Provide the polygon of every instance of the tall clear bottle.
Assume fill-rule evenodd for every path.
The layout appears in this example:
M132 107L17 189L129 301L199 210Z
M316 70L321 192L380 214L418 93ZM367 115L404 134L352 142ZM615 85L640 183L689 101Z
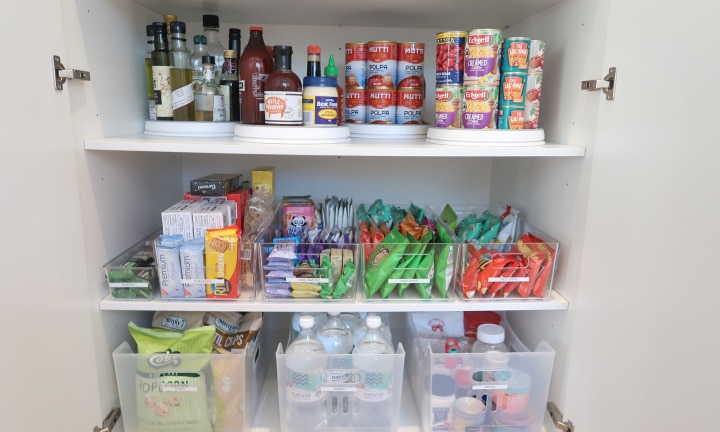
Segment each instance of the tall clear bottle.
M201 86L196 90L195 97L195 121L226 121L226 115L224 97L223 93L219 86L215 83L215 67L213 63L213 57L209 55L203 56L203 76L204 80Z
M377 315L370 314L366 319L367 332L354 347L352 354L352 361L361 381L353 401L354 407L352 411L354 418L353 424L360 425L367 428L389 428L396 413L391 411L391 404L388 403L391 396L393 384L393 371L394 357L387 354L393 354L393 348L383 337L380 332L381 318Z
M293 47L285 45L277 45L273 47L274 57L274 69L270 74L265 84L264 98L265 102L265 123L275 125L302 125L303 121L302 112L302 84L299 78L292 70L291 60Z
M173 114L171 94L171 79L170 74L171 70L169 56L169 49L166 30L168 26L163 22L153 22L154 34L154 48L151 54L154 96L157 113L157 120L173 120Z
M146 79L148 99L148 118L151 120L157 120L157 113L155 105L155 99L152 69L152 52L154 49L154 29L152 24L146 25L147 46L147 50L145 58Z
M287 383L286 390L288 430L307 431L313 431L324 430L327 426L324 395L320 388L323 378L323 373L327 360L327 352L313 331L314 319L313 315L302 315L299 320L300 330L299 334L288 346L286 353L286 377Z
M225 50L224 55L223 74L220 82L220 86L224 93L227 116L229 121L240 122L240 97L238 75L238 64L237 53L232 50Z
M191 63L191 54L186 46L186 26L184 22L175 21L170 23L171 31L171 47L170 54L172 101L173 105L173 119L176 121L194 121L195 111L193 81L193 73Z
M219 15L207 14L203 16L203 32L207 40L207 47L209 55L213 56L214 58L216 68L216 82L219 82L224 60L224 48L220 42L219 29Z
M250 30L249 40L242 53L239 64L239 74L242 81L241 88L241 114L242 122L246 124L265 124L265 114L264 99L265 83L273 69L273 62L264 41L263 34L263 27L253 26Z
M203 65L202 60L203 56L208 55L207 44L207 38L203 35L195 35L193 39L194 45L194 50L191 56L191 67L193 71L193 80L195 83L200 84L203 82Z

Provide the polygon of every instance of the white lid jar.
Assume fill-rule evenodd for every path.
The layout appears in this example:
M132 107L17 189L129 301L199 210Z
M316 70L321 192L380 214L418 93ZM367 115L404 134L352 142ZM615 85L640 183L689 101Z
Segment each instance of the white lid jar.
M338 118L338 104L337 79L333 77L320 77L308 76L303 79L303 126L337 126Z

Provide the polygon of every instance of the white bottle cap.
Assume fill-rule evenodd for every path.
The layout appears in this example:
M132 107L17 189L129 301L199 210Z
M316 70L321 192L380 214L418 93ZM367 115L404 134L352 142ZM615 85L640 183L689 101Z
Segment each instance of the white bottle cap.
M328 315L333 316L339 316L340 314L340 312L327 312Z
M299 319L299 325L301 329L306 329L313 328L314 324L314 317L311 315L301 315Z
M382 323L381 319L379 316L375 315L368 315L366 319L366 324L369 329L376 329L380 327Z
M477 339L484 343L493 345L503 343L505 339L505 331L503 327L495 324L483 324L478 326L477 333Z

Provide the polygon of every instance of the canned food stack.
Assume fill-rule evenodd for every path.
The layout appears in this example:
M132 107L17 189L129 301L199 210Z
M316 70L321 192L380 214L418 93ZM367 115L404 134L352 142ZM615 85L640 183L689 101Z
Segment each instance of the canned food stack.
M424 88L423 66L424 62L424 44L413 42L371 41L367 43L346 43L346 57L345 122L350 123L395 124L423 124Z
M499 109L497 122L499 129L537 129L540 110L540 104L545 45L543 41L520 37L513 37L505 40L503 46Z

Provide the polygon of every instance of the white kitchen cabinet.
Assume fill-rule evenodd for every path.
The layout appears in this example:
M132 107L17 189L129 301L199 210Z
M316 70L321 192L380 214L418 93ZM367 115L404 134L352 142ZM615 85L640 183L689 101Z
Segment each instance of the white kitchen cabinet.
M0 418L5 430L91 430L117 402L111 352L126 336L127 321L146 322L154 304L125 311L106 302L102 264L158 226L158 213L177 199L190 179L207 172L275 165L280 194L348 195L360 200L490 203L500 199L516 203L528 220L561 241L561 259L555 287L560 295L551 310L512 311L509 318L530 347L545 338L557 351L550 397L582 431L715 429L713 396L720 380L714 355L720 347L716 308L720 295L712 269L719 237L713 223L720 219L715 172L720 150L714 128L717 109L713 88L720 63L715 47L720 6L697 0L675 3L584 0L544 1L414 1L338 3L309 0L300 5L285 0L217 1L41 0L14 4L3 16L2 34L5 44L3 140L0 177L7 192L3 216L5 295L0 311L8 334L2 364L7 372ZM142 137L144 113L144 26L166 12L176 13L197 34L202 13L219 13L223 40L231 23L242 29L244 45L249 24L264 24L267 44L289 43L295 47L294 68L302 76L305 45L321 43L324 63L331 51L341 63L344 42L385 39L425 41L430 59L436 30L500 27L506 35L526 35L547 41L541 121L552 147L522 153L431 148L420 143L408 145L360 143L337 149L224 150L230 143L205 140L169 145ZM59 54L67 67L91 71L92 82L68 82L61 93L52 88L49 58ZM580 92L580 80L603 78L610 66L618 67L616 101L608 102L601 93ZM426 78L432 83L432 67L426 67Z

